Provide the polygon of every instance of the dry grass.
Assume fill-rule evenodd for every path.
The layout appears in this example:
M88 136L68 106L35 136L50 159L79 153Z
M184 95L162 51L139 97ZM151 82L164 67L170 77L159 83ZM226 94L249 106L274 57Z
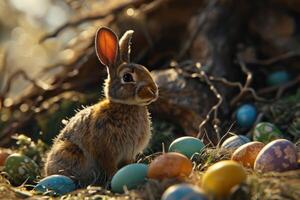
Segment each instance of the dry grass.
M0 199L51 199L84 200L90 199L92 200L101 199L126 200L124 199L141 200L139 199L148 200L155 200L160 198L165 189L172 185L181 182L172 178L164 181L148 180L146 184L135 190L127 191L123 194L114 194L109 191L99 187L92 186L85 189L78 190L62 197L58 197L36 196L29 192L23 187L14 188L10 186L8 182L3 178L0 179ZM236 188L234 193L230 198L230 200L239 200L237 199L250 200L300 200L300 170L291 171L283 173L272 173L262 174L256 173L251 170L247 170L248 176L246 183ZM193 161L195 165L193 173L185 181L196 185L200 185L203 172L207 167L220 160L228 159L230 156L230 151L218 149L207 149L200 155L194 157Z

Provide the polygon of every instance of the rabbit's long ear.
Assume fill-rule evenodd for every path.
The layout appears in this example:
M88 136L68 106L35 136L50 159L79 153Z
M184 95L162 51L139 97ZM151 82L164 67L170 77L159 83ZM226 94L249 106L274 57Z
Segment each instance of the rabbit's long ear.
M129 30L124 33L124 34L121 38L119 43L120 49L120 57L121 61L128 62L130 62L131 43L132 36L134 32L133 30Z
M112 30L106 27L102 27L97 31L95 41L95 46L97 55L101 63L109 67L111 67L115 65L117 61L118 57L119 48L118 43L118 38Z

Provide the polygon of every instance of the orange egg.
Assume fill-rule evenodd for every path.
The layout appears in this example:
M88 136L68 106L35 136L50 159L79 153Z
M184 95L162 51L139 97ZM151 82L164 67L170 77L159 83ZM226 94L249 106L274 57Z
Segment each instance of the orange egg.
M253 168L254 166L255 161L258 154L264 146L265 145L261 142L255 141L254 142L250 142L241 146L237 149L236 149L232 155L231 160L237 161L238 162L244 166L244 167Z
M149 166L148 172L148 176L149 178L161 180L167 178L179 178L179 179L187 176L191 173L193 166L191 161L185 156L179 153L173 152L168 152L170 153L165 153L159 156L152 161Z
M3 150L1 148L0 153L0 166L4 166L6 159L10 154L9 151Z

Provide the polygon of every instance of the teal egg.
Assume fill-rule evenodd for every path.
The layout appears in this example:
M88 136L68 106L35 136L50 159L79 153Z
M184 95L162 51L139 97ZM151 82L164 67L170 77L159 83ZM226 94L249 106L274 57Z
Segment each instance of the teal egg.
M189 184L178 184L170 187L165 191L161 199L162 200L208 200L207 196L205 194L199 187Z
M287 71L281 70L283 71L276 71L270 74L267 78L267 84L271 86L281 85L287 83L290 79L290 75Z
M257 113L256 108L251 104L244 104L237 109L236 114L236 120L238 125L243 128L251 128L254 123L256 119Z
M125 166L119 170L117 172L113 177L111 183L111 187L113 192L121 193L125 190L122 188L126 187L128 189L134 189L143 184L146 180L147 173L148 169L148 166L144 164L138 163L133 163L135 164L130 164L126 166Z
M228 138L222 143L221 147L224 148L231 149L235 149L251 141L250 140L248 137L241 135L235 135L233 136L232 136Z
M191 158L195 153L199 153L203 150L205 146L203 142L199 139L194 137L186 136L187 137L182 137L178 138L171 143L169 147L169 152L178 152L182 154L183 154L189 158Z
M60 175L51 175L39 181L39 182L34 188L35 191L39 193L45 193L53 195L63 195L73 191L76 189L76 185L73 181L73 180L66 176Z
M8 176L8 178L13 185L20 185L24 183L25 182L29 183L33 181L39 174L39 168L37 164L31 159L27 156L16 153L15 153L6 158L4 168L4 173L5 171Z
M282 138L283 137L281 132L274 124L267 122L262 122L257 124L254 130L253 136L253 140L258 141L265 143L265 144L270 142L276 139Z

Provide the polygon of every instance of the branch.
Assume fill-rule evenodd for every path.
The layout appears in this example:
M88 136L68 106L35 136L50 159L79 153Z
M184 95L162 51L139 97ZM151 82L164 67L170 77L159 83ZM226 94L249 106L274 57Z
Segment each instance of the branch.
M111 15L115 15L115 14L120 12L124 9L130 6L134 6L135 7L140 5L146 2L146 0L136 0L134 1L130 1L119 6L115 8L114 8L106 13L102 14L91 15L83 17L79 19L73 20L75 21L70 21L56 29L53 33L48 34L45 36L41 38L40 42L44 42L47 39L55 37L61 32L65 29L69 27L74 27L86 22L95 20L99 20L107 17Z

